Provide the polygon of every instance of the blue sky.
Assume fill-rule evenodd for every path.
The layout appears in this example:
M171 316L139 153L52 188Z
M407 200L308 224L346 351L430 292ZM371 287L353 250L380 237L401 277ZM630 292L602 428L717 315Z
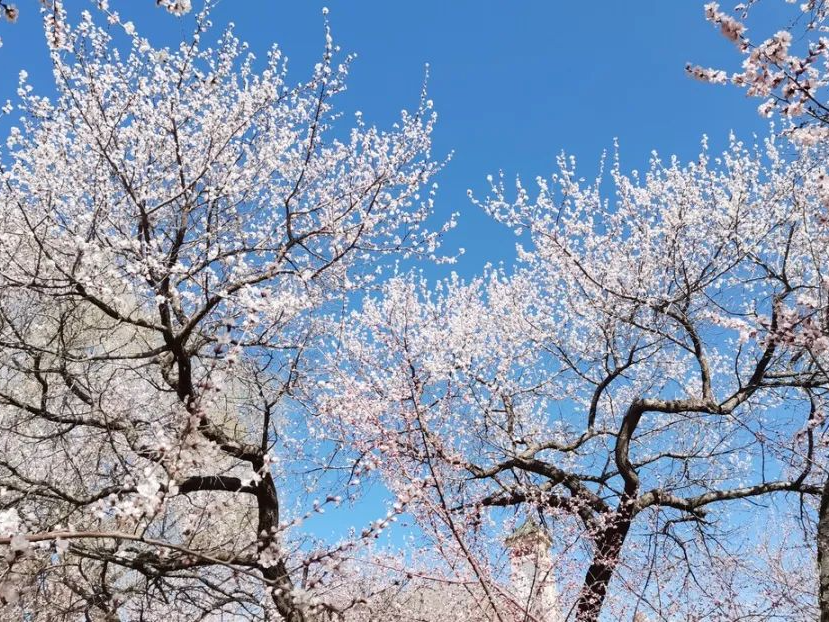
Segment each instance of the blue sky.
M278 42L290 59L292 80L302 81L321 54L323 42L322 6L329 6L334 38L345 52L357 52L348 93L339 103L345 111L362 110L367 120L383 125L393 122L401 109L415 107L427 62L430 66L429 93L441 118L435 136L435 155L455 153L452 161L439 178L438 219L459 210L460 226L447 240L447 250L465 246L467 253L453 269L466 276L478 273L486 262L511 262L515 240L510 232L490 222L466 197L467 187L484 194L487 174L503 169L509 179L518 173L528 181L552 171L555 157L563 150L576 156L585 177L593 176L601 154L619 137L624 168L643 168L652 149L690 159L697 154L701 135L707 133L715 150L723 147L730 129L746 140L768 126L756 113L757 100L747 99L739 89L702 84L685 76L685 62L736 68L740 55L703 18L702 0L620 2L455 0L407 2L382 0L222 0L212 16L217 28L233 20L239 34L261 57L272 42ZM22 14L18 25L0 24L4 45L0 50L4 78L0 85L0 99L13 96L17 69L26 68L34 85L48 91L50 79L35 1L20 0ZM169 17L150 0L111 0L111 5L156 43L171 44L190 31L190 20ZM748 35L757 38L771 34L762 25L781 21L779 15L755 15ZM759 6L770 13L785 11L784 1L773 1ZM67 0L73 10L93 6L86 0Z

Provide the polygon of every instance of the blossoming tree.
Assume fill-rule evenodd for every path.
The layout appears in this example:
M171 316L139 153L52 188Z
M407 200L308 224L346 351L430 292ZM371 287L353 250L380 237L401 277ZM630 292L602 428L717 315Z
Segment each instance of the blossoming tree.
M550 180L538 179L535 197L519 183L511 199L503 180L491 180L491 197L478 203L499 222L530 235L514 274L494 269L467 284L453 277L433 292L417 277L393 280L354 317L354 328L346 332L339 391L319 398L332 425L376 463L392 487L419 483L427 491L418 502L421 523L456 571L473 575L494 594L499 588L504 508L518 507L547 521L559 557L560 609L577 620L624 619L642 615L665 619L814 619L814 574L797 563L804 551L798 539L783 536L803 516L815 517L813 498L823 487L827 335L827 189L822 150L805 148L792 160L771 139L757 150L736 142L719 158L704 152L691 164L653 160L646 174L625 176L616 162L607 181L583 183L566 157ZM772 539L758 535L768 520L781 528ZM769 508L748 511L765 498Z
M281 52L274 47L260 72L229 29L213 48L201 46L208 15L199 15L195 35L176 49L155 49L127 22L108 14L130 43L121 51L88 13L72 27L57 2L46 28L57 92L54 98L34 94L23 74L18 88L20 125L11 131L3 158L0 217L0 529L6 555L0 576L3 619L201 619L227 614L236 619L281 619L297 622L338 613L327 593L342 557L388 519L379 520L362 534L326 548L302 534L302 521L339 503L337 478L330 477L337 453L307 422L301 394L324 332L320 318L372 281L377 258L388 252L433 253L438 238L421 227L431 208L431 190L424 186L439 166L430 158L431 103L426 100L386 132L358 120L350 129L335 121L331 99L344 89L349 59L338 65L330 37L309 81L289 85Z

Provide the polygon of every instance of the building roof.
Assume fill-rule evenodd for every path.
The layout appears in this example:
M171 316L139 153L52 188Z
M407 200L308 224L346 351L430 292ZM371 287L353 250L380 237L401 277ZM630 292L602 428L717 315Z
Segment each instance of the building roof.
M532 517L529 517L508 536L505 540L506 546L511 547L520 544L529 540L545 540L549 543L551 540L547 530L536 522Z

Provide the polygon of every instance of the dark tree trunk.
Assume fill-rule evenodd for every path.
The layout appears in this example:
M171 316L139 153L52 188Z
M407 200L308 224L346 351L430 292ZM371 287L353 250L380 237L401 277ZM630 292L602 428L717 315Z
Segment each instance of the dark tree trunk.
M829 622L829 478L827 478L822 491L819 510L817 537L817 558L819 585L818 597L821 622Z
M286 622L312 622L315 618L301 606L297 604L292 593L294 586L287 569L284 558L280 556L274 565L261 568L262 576L273 590L272 598L277 609ZM270 473L266 473L258 484L256 494L258 505L258 524L257 529L259 536L258 548L260 553L275 542L279 519L279 503L275 484Z
M575 606L576 618L579 622L596 622L599 618L609 584L618 565L621 551L630 528L633 516L633 501L623 497L618 510L606 529L596 538L593 560L586 574L579 598Z

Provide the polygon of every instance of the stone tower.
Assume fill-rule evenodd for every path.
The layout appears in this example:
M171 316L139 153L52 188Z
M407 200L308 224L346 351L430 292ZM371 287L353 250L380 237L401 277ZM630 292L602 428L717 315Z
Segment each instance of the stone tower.
M562 618L559 605L557 591L552 573L552 560L550 551L551 539L545 529L529 518L505 539L505 544L509 551L511 564L511 581L512 591L525 613L525 619L547 622L561 622Z

